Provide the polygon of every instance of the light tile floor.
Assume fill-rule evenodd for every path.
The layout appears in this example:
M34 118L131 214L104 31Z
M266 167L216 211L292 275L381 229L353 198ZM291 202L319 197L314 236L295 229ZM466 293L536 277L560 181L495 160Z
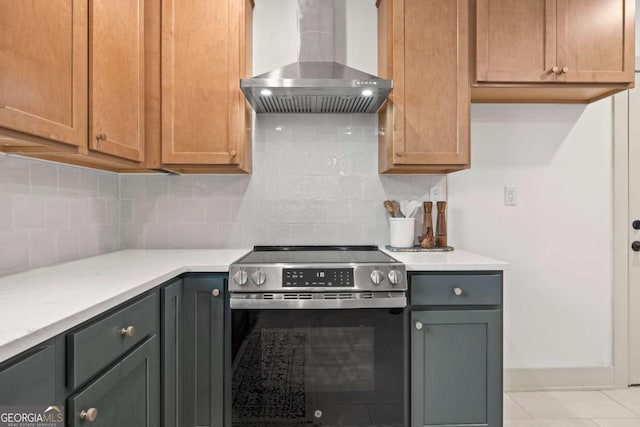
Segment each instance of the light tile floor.
M513 392L504 394L504 427L640 427L640 387L621 390L601 391L563 391L541 392Z

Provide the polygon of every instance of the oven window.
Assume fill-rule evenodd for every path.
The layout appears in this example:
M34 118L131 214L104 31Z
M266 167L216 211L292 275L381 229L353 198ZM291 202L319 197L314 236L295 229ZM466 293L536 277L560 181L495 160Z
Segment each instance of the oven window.
M358 310L233 310L233 347L232 410L234 426L404 426L404 378L405 342L403 326L404 311L399 309L362 309Z

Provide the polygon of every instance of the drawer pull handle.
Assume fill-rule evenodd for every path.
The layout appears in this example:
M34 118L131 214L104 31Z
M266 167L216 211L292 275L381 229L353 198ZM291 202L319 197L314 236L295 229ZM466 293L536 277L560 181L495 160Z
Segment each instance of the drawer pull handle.
M423 328L423 323L419 321L417 321L416 320L415 325L416 330L422 330Z
M463 290L460 288L457 287L453 289L453 293L457 296L461 296L463 294Z
M219 289L215 289L212 291L212 295L215 297L218 297L220 295L220 291Z
M133 337L135 334L135 330L134 326L129 326L125 328L122 328L120 332L123 337Z
M85 421L93 422L97 419L98 412L96 408L89 408L89 409L81 411L79 417L80 415L80 420Z

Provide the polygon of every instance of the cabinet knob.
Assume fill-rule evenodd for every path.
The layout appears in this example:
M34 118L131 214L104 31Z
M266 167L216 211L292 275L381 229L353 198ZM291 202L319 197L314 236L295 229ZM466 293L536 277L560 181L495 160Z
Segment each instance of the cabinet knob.
M220 291L219 289L215 289L212 291L212 295L215 297L221 296L220 295Z
M461 288L457 287L453 289L453 293L457 296L461 296L463 294L463 290Z
M99 141L106 141L107 139L107 135L105 133L101 133L96 135L96 139Z
M122 328L120 332L123 337L133 337L135 334L135 330L134 326L129 326L125 328Z
M236 150L231 150L230 152L230 156L232 157L236 157L237 153Z
M564 67L561 69L561 73L564 74L565 74L569 72L569 68L568 67Z
M423 328L423 323L419 321L417 321L416 320L415 325L416 330L422 330Z
M551 68L551 73L553 73L558 74L560 71L559 67L555 66Z
M640 252L640 241L634 241L631 246L632 250L636 252Z
M634 220L632 223L632 225L633 229L638 230L640 230L640 220Z
M97 419L98 412L96 408L89 408L89 409L81 411L79 416L81 421L86 421L93 422Z

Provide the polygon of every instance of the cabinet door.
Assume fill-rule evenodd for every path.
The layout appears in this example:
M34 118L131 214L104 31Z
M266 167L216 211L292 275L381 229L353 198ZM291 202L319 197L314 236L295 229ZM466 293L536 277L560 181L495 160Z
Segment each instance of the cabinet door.
M0 5L0 126L79 147L86 147L87 141L87 0L52 0L37 2L18 0L1 0Z
M184 279L183 298L183 358L182 363L183 427L222 427L224 420L224 393L225 315L224 294L227 276L211 275L188 277Z
M68 399L68 422L70 427L81 426L86 426L87 422L82 419L82 411L97 410L97 416L90 425L100 427L155 427L159 425L159 386L159 339L154 335L143 344L108 370L101 376L78 393Z
M26 356L12 362L7 366L0 368L0 405L52 405L62 403L55 401L56 393L56 368L55 345L50 345L36 349Z
M469 310L465 311L418 311L412 313L411 356L411 427L436 427L468 425L494 427L502 427L502 370L501 311L493 310L480 311Z
M180 380L180 367L182 362L180 348L182 329L181 331L182 301L182 279L161 288L162 320L161 350L162 354L161 368L162 378L162 427L180 427L180 397L181 393Z
M90 17L90 127L90 145L91 149L104 153L136 161L143 160L144 150L144 0L91 0Z
M507 83L528 82L552 82L556 80L556 74L550 71L556 65L556 0L476 0L476 80L480 82L503 82Z
M381 167L382 172L393 171L394 166L406 167L427 166L468 165L470 144L469 127L470 96L468 58L468 0L403 0L388 3L387 10L392 9L393 22L391 26L393 34L392 75L394 86L390 106L393 116L393 131L387 131L382 135L387 167ZM386 121L385 116L390 111L383 112L379 120Z
M244 1L226 0L196 0L185 2L174 0L162 0L162 161L167 164L222 165L234 165L242 162L241 157L247 155L242 148L245 135L245 102L240 90L239 81L244 75L245 58L243 54L247 42L244 30L246 23L243 17L246 5Z
M634 30L635 0L557 0L558 27L557 34L558 45L557 50L559 68L567 67L567 71L558 76L558 82L613 83L634 82L635 47Z

